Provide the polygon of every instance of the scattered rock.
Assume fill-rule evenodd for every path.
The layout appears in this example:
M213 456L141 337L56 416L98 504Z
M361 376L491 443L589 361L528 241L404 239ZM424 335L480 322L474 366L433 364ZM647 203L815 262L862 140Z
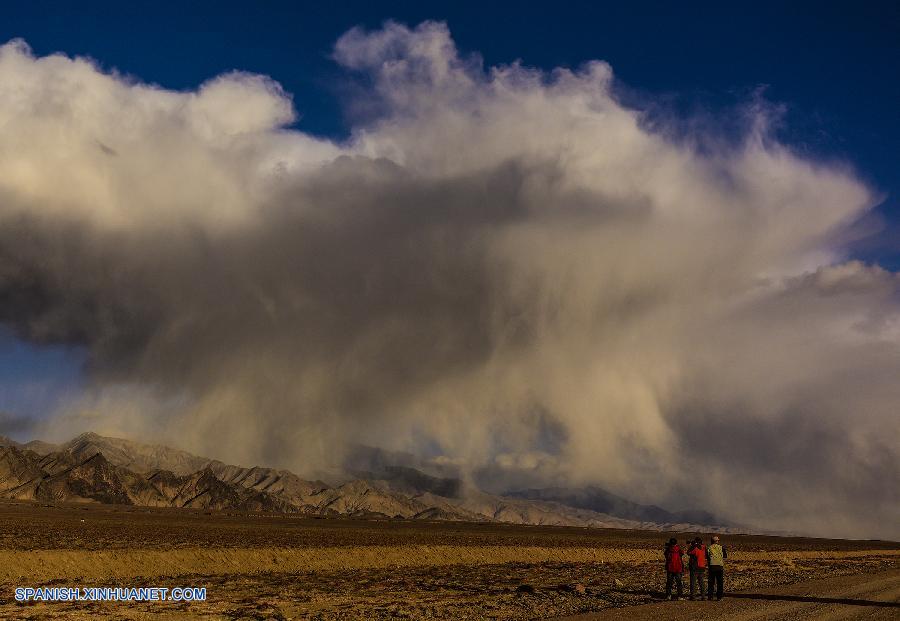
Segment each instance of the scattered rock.
M615 578L614 581L614 587L619 589L624 588L625 585L624 582L617 578Z

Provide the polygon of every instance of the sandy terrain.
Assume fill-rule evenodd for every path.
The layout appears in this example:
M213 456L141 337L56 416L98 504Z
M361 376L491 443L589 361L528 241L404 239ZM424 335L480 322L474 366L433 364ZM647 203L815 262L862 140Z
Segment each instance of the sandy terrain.
M299 518L286 516L101 506L53 506L11 502L0 505L0 618L150 619L155 618L250 619L539 619L599 611L656 600L663 578L660 547L671 534L681 539L693 534L485 524ZM900 569L900 543L747 536L731 536L726 542L730 547L727 589L749 589L749 593L781 593L770 590L820 577L827 579ZM12 596L15 586L202 586L208 589L207 602L75 603L16 603ZM728 606L761 606L766 601L744 598ZM849 584L842 577L834 586ZM776 601L778 605L804 602Z

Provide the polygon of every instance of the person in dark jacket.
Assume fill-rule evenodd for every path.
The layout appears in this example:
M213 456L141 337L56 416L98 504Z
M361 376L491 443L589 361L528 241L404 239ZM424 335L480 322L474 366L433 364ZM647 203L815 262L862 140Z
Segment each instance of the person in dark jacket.
M713 536L710 544L707 548L708 574L708 599L712 600L715 586L716 599L721 600L723 596L724 568L724 562L727 557L727 551L725 547L720 544L718 536Z
M683 587L682 576L683 572L682 549L678 544L676 538L671 538L666 546L664 551L666 563L666 571L667 575L666 584L666 599L673 599L672 591L673 583L676 587L678 600L683 597Z
M706 584L707 550L700 537L696 537L691 543L688 549L690 580L690 599L695 600L695 587L700 600L705 600Z

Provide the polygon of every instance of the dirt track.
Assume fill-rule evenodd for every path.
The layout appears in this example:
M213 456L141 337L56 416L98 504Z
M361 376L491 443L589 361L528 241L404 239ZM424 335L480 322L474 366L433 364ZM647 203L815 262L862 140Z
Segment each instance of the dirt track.
M626 618L637 621L659 621L675 619L682 621L710 619L738 621L815 619L819 621L828 621L865 619L884 620L900 618L900 570L895 569L876 573L824 578L764 590L752 589L732 594L719 602L693 601L668 601L561 618L558 621L609 621Z

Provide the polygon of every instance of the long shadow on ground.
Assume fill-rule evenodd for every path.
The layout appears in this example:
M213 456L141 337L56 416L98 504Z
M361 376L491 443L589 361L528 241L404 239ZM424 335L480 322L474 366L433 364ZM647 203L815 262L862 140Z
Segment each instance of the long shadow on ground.
M846 598L828 598L808 596L803 596L749 593L731 593L726 597L749 599L813 603L830 604L839 604L861 606L867 606L893 608L900 608L900 603Z
M728 598L762 600L797 602L821 604L836 604L893 608L900 608L900 603L847 598L828 598L809 596L783 595L760 593L729 593L724 597ZM662 591L629 589L614 589L615 592L626 594L648 596L654 599L665 600L666 596Z

